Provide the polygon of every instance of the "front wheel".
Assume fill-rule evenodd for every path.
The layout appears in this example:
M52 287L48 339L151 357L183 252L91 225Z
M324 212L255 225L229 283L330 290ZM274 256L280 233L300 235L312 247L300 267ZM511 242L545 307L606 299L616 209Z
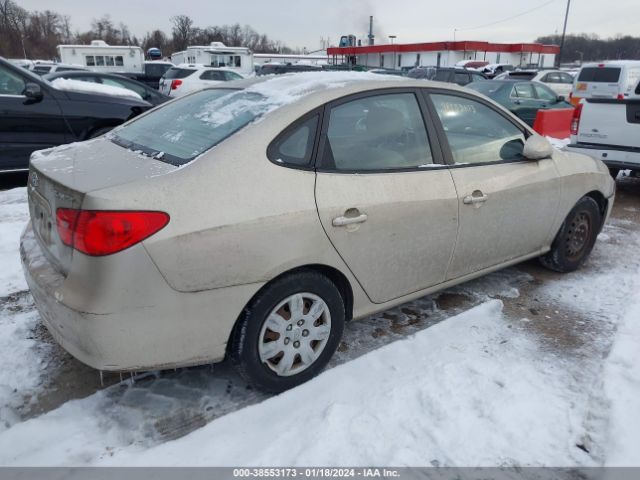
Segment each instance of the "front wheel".
M549 252L540 258L541 263L546 267L552 270L564 273L573 271L579 268L588 257L593 247L602 223L602 216L597 202L590 197L583 197L569 213L561 227L553 243Z
M324 368L335 351L341 339L345 320L345 309L342 297L336 286L327 277L311 271L295 273L278 279L265 287L242 312L231 338L229 352L230 360L242 377L258 389L276 393L289 389L307 381L316 375Z

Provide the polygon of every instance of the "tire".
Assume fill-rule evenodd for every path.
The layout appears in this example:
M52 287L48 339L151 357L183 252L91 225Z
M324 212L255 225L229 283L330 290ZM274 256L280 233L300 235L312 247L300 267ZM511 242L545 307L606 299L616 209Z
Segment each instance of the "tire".
M614 180L616 179L620 171L620 169L618 168L609 167L609 172L611 176Z
M89 133L89 134L86 139L93 139L102 136L114 128L112 127L102 127L104 128L99 128Z
M345 305L339 290L328 278L316 272L303 271L277 279L265 287L242 312L232 334L228 352L231 363L242 377L255 388L272 393L278 393L304 383L318 374L326 365L338 346L342 336L345 320Z
M552 270L563 273L574 271L580 267L588 257L594 245L602 223L602 216L597 202L589 197L583 197L571 210L563 223L553 243L549 252L540 258L541 263L546 267Z

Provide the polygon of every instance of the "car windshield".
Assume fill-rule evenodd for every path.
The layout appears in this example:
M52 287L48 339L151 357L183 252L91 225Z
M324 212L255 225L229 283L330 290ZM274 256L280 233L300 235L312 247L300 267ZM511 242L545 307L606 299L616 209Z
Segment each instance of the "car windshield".
M274 107L266 97L258 93L229 89L208 89L193 94L159 108L116 130L110 135L110 139L115 143L126 148L138 151L162 161L176 165L183 165L219 143Z

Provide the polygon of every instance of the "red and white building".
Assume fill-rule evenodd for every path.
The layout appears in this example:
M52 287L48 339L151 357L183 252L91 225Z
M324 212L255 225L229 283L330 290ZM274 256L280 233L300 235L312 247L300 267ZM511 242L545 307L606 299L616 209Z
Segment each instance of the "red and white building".
M464 60L485 61L491 63L511 64L515 66L536 65L540 67L553 67L556 56L559 52L559 47L555 45L544 45L536 43L527 43L507 44L476 41L451 41L449 42L433 42L425 43L370 45L328 48L327 52L331 63L350 63L363 66L379 68L398 69L405 67L428 66L451 67Z

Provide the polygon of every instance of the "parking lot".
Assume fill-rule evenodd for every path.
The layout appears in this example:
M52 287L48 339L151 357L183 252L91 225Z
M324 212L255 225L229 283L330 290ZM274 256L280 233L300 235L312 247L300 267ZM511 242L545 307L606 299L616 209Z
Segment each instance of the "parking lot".
M532 261L497 272L433 296L428 296L366 319L349 323L330 369L398 340L407 339L476 306L496 298L503 303L502 314L509 328L537 344L542 369L556 364L561 374L560 398L567 403L558 405L571 419L560 457L579 465L598 465L604 463L607 421L602 415L602 406L607 402L600 375L626 302L633 291L640 260L637 255L640 239L640 179L621 176L618 180L616 202L610 220L600 235L592 256L582 270L566 275L551 273ZM225 364L161 372L140 372L134 375L105 374L102 380L97 371L85 366L65 352L50 336L40 322L29 293L23 290L9 292L0 299L0 332L5 331L3 354L4 383L17 385L13 392L0 392L0 446L14 444L28 427L64 420L57 428L76 430L82 421L90 421L100 426L104 438L87 445L71 460L83 463L99 462L130 445L147 448L185 435L219 418L264 400L268 396L251 389ZM28 463L51 458L41 450L34 454L34 442L41 449L54 451L51 433L45 430L43 437L11 452L0 447L0 463ZM0 192L0 223L26 221L26 190L20 188ZM29 378L25 380L12 380L13 371ZM522 417L528 416L523 403ZM11 246L17 256L17 244Z

